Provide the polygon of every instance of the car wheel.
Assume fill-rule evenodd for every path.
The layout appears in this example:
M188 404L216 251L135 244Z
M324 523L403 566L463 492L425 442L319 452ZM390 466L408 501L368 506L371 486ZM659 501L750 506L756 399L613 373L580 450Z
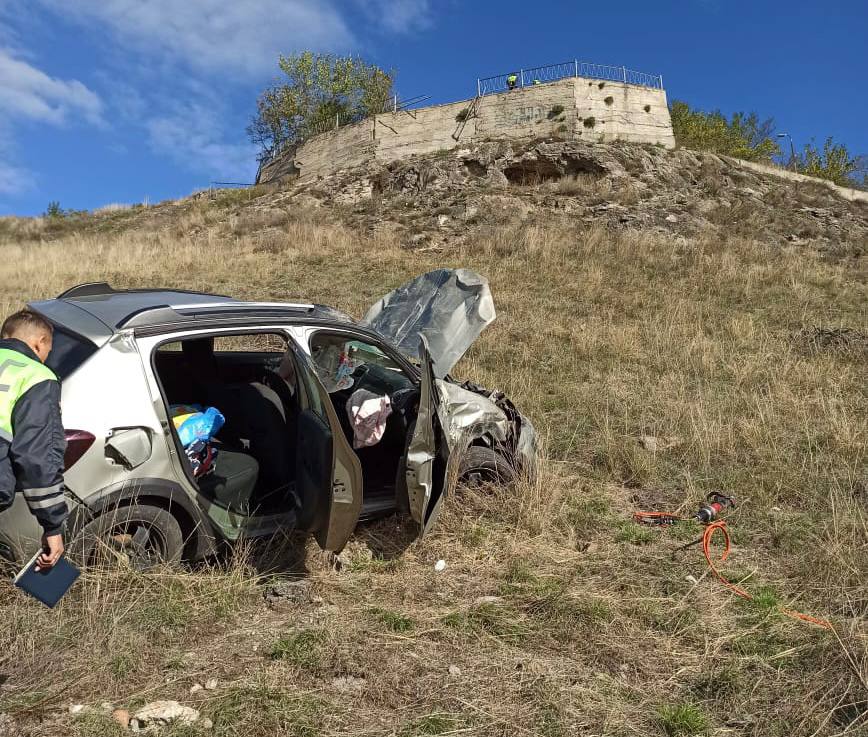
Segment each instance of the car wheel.
M175 565L180 562L184 545L182 530L174 516L163 508L143 504L135 504L108 511L85 525L70 547L72 557L85 566L125 562L136 570L146 570L161 564Z
M471 446L465 450L460 459L458 474L460 484L472 487L478 487L490 484L495 484L507 486L513 483L517 477L516 470L502 454L491 448L483 446Z

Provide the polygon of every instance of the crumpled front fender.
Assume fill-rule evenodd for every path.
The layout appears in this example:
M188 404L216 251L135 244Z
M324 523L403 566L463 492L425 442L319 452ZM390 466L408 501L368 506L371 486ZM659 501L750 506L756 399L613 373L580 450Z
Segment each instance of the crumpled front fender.
M495 444L506 446L510 444L511 429L506 413L487 397L446 380L437 380L436 385L439 395L438 415L451 454L462 449L478 438L488 436Z
M440 400L438 410L438 417L446 436L446 441L450 451L450 460L459 458L464 449L479 439L483 439L504 455L517 470L533 478L537 472L538 436L532 422L517 410L511 401L501 392L489 390L469 382L459 385L447 380L437 380L436 384Z

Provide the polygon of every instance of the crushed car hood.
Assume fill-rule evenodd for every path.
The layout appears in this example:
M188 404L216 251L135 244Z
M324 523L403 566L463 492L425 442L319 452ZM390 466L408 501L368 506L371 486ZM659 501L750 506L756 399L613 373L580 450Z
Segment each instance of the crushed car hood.
M404 354L419 358L420 334L427 338L435 375L439 378L445 377L481 333L497 317L487 279L468 269L439 269L419 276L387 294L369 309L362 322L388 339Z

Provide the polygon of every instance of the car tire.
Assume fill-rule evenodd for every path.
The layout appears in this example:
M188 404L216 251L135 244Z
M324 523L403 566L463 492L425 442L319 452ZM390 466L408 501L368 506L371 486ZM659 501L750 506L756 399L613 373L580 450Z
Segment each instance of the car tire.
M85 566L125 562L135 570L146 570L161 565L177 565L181 560L184 547L183 534L179 523L170 512L162 508L145 504L132 504L107 511L85 525L70 544L70 555L78 563Z
M465 450L460 459L458 473L459 483L464 486L477 487L492 484L508 486L515 482L517 478L516 470L503 454L491 448L484 446L470 446Z

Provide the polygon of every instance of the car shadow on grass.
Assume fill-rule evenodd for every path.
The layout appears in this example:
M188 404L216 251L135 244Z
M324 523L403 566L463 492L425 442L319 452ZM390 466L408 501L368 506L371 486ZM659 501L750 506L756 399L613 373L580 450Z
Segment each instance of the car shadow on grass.
M415 523L399 515L391 515L373 521L361 523L357 526L354 535L354 540L364 545L370 552L373 559L386 561L400 559L405 552L418 538L418 528Z
M241 565L260 576L275 576L299 578L306 577L311 573L308 564L308 546L311 540L309 535L292 532L278 532L272 536L238 543L225 553L225 561L231 564Z

